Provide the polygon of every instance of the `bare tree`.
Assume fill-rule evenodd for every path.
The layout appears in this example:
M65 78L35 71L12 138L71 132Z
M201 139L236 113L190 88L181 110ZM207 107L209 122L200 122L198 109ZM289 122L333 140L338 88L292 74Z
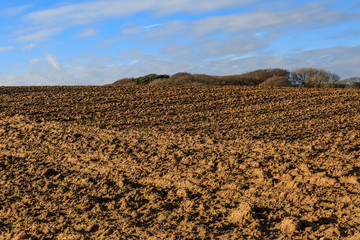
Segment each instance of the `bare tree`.
M352 83L360 82L360 77L350 77L352 78L348 78L341 81L341 83L343 83L349 85L354 84Z
M294 70L291 74L291 82L302 86L309 87L330 87L335 84L337 84L340 80L340 76L336 74L331 73L322 69L310 68L301 68Z

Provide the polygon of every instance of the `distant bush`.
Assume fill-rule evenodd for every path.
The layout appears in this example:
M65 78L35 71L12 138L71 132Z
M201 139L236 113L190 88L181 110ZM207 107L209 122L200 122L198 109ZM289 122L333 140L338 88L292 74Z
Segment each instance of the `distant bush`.
M194 76L192 74L184 72L180 72L180 73L175 74L170 77L169 82L170 85L192 85L192 84L195 80Z
M160 75L155 74L151 74L141 77L139 77L132 80L134 81L136 85L146 85L153 81L157 79L166 79L170 77L169 75Z
M152 81L149 85L230 85L251 86L255 86L265 81L270 78L275 77L282 77L288 80L290 72L283 69L276 68L274 69L262 69L237 75L221 76L214 76L203 74L192 74L185 72L176 73L169 78L159 79Z
M246 73L237 75L221 76L214 76L203 74L192 74L185 72L176 73L169 78L161 78L151 81L148 85L227 85L250 86L255 86L265 81L270 78L275 77L282 77L282 80L285 81L284 79L288 79L290 72L286 70L282 69L263 69L250 72ZM286 85L290 84L287 80Z
M325 88L332 87L340 81L340 77L336 74L331 73L322 69L310 68L300 68L295 70L291 73L291 77L290 77L292 82L301 85L299 86L310 87L318 87Z
M117 85L135 85L134 80L134 78L124 78L122 79L121 79L109 85L119 86Z
M360 82L354 82L353 84L352 82L351 88L358 89L360 89Z
M360 77L350 77L352 78L348 78L340 81L340 83L342 83L348 85L350 88L352 84L356 82L360 82Z
M272 69L261 69L237 75L219 76L215 76L204 74L193 74L185 72L180 72L171 76L164 74L163 75L151 74L136 78L127 78L119 80L110 85L161 85L165 86L170 85L218 85L222 86L226 85L249 86L296 86L311 87L334 88L360 88L358 83L360 79L359 77L350 78L342 81L338 75L326 71L322 69L310 68L300 68L290 72L285 69L276 68Z
M270 78L263 82L258 85L258 86L273 87L288 87L292 86L290 82L287 78L280 76L275 76L271 78Z
M214 85L215 77L203 74L192 74L184 72L180 72L173 75L169 78L167 79L158 79L150 83L149 85L167 85L171 86L178 85Z
M155 80L150 82L148 85L156 86L160 86L171 85L167 83L169 83L169 79L157 79Z
M273 69L261 69L239 75L243 80L242 79L243 84L241 85L250 85L255 86L253 85L258 85L267 80L274 77L282 77L288 80L290 76L290 72L285 69L275 68Z
M290 73L288 70L278 68L274 68L272 69L260 69L242 74L243 77L245 77L257 79L261 79L264 81L272 77L276 77L275 76L279 77L283 77L288 78Z
M185 72L181 72L177 73L171 76L172 79L174 80L184 78L188 78L186 77L191 78L192 78L192 74Z
M257 85L262 82L261 80L259 81L258 79L252 78L248 76L243 76L242 74L240 75L221 76L216 77L218 85L229 85L248 86L253 86Z

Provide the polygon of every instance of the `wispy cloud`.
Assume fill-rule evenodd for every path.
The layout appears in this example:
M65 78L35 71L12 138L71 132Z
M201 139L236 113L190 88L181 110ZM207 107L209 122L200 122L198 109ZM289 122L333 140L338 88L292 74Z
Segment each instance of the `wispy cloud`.
M23 20L38 23L69 25L87 24L95 21L107 19L117 17L128 16L135 12L142 11L149 9L152 5L151 1L141 1L142 4L136 5L132 2L125 1L104 0L106 1L83 2L85 3L72 4L45 10L41 11L34 12L24 16Z
M36 42L45 41L52 37L53 36L61 32L63 30L60 28L50 28L48 29L43 29L36 32L21 36L16 39L17 42Z
M356 29L357 30L353 29L347 29L342 32L335 34L329 38L332 39L338 39L352 37L356 37L360 36L360 30Z
M35 58L30 60L29 61L28 65L29 67L30 68L35 64L41 61L41 58Z
M116 66L114 65L109 66L101 60L95 60L82 64L78 64L62 68L61 72L50 65L45 65L39 64L36 69L37 70L30 69L24 72L16 74L0 74L0 86L14 86L35 85L33 86L45 85L49 86L54 85L96 85L109 83L118 78L123 69L121 65Z
M174 34L181 34L180 36L189 37L190 34L193 37L203 36L210 33L218 34L242 32L246 31L257 32L264 30L269 31L277 31L280 29L288 29L301 28L325 25L329 28L329 24L337 24L349 17L348 13L342 10L334 10L325 5L304 4L293 8L284 10L270 9L264 10L260 8L252 11L243 13L227 14L214 16L210 16L192 21L175 20L169 21L150 32L147 32L145 37L159 37L168 36Z
M150 25L144 26L145 29L149 30L157 27L163 25L161 24L152 24Z
M5 74L0 74L0 85L100 85L110 83L122 77L132 77L139 76L154 72L172 74L181 71L219 75L226 75L237 74L261 68L270 68L281 67L289 70L293 70L299 67L314 67L326 69L341 75L343 79L354 76L358 76L358 67L360 64L360 46L355 47L342 47L326 48L318 50L306 51L301 51L288 55L265 55L245 56L241 58L226 57L214 59L204 62L190 59L186 61L177 62L170 59L161 59L161 55L153 56L140 53L134 49L124 51L121 58L111 59L103 59L99 58L94 60L82 62L75 62L65 67L61 67L57 60L49 54L45 54L46 60L50 65L39 65L35 71L30 70L17 75ZM37 64L38 60L32 60Z
M36 46L34 43L30 43L26 45L22 48L23 51L32 49L33 48Z
M258 1L256 0L246 0L242 1L234 0L225 0L221 1L213 0L200 0L196 1L188 0L181 0L166 2L159 0L137 0L129 1L107 0L102 0L100 1L96 1L73 4L57 7L41 11L32 12L23 17L23 20L43 24L69 24L71 25L86 24L96 21L113 18L117 18L126 16L130 16L136 13L147 11L151 11L163 15L170 15L175 13L184 12L201 13L235 7L240 8Z
M75 35L75 37L81 38L85 37L89 37L94 36L98 34L98 31L96 29L92 28L87 28Z
M26 10L32 7L32 4L25 4L27 5L16 6L18 7L7 8L1 11L0 10L0 15L6 17L18 15L22 13Z
M10 46L6 46L8 47L0 47L0 52L7 51L14 49L16 47Z
M45 57L45 59L54 69L58 70L62 70L62 68L60 64L55 57L51 55L48 53L44 53Z

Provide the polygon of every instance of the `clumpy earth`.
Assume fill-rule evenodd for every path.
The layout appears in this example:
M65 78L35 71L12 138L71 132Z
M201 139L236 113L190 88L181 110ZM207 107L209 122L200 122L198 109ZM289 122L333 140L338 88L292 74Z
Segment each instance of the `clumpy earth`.
M360 239L360 92L355 90L327 89L242 87L176 87L135 86L127 87L0 87L0 239L233 239Z

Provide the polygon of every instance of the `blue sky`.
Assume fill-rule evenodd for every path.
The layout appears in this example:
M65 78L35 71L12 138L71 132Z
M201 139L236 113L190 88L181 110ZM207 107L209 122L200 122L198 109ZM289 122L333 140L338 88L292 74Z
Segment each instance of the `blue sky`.
M125 77L135 77L151 73L172 74L179 72L202 73L217 75L231 75L264 68L284 68L290 70L302 67L310 67L321 68L340 75L343 79L360 75L360 4L358 0L294 1L266 0L174 0L170 1L156 0L81 0L47 1L43 0L25 1L16 0L3 2L0 9L0 86L38 85L100 85L110 83Z

